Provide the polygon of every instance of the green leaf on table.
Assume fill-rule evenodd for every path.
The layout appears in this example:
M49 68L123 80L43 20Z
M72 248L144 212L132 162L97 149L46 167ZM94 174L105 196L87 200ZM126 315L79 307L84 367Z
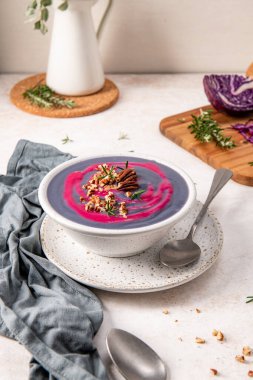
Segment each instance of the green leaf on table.
M66 144L75 141L71 139L70 139L68 135L65 135L67 136L63 139L62 140L62 144Z

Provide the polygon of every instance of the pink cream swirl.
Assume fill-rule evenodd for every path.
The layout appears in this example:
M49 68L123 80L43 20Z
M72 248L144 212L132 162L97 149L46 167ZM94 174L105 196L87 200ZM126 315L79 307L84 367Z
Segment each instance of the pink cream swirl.
M104 223L121 223L148 218L157 213L167 206L171 199L173 192L173 188L170 182L164 173L155 163L129 162L129 167L135 168L140 184L145 186L145 191L138 200L134 200L124 197L129 212L126 219L119 215L111 216L105 214L88 211L85 210L84 204L80 203L79 198L82 197L87 200L86 195L82 187L84 177L90 173L92 175L94 171L96 171L98 164L89 166L82 171L77 171L69 174L66 178L64 185L64 200L68 206L82 217L95 222ZM155 184L142 182L142 176L138 174L138 167L155 173L158 177L158 184ZM121 162L112 162L107 165L121 166L125 164ZM123 196L122 192L114 191L116 196ZM95 193L100 196L105 196L104 192L99 192Z

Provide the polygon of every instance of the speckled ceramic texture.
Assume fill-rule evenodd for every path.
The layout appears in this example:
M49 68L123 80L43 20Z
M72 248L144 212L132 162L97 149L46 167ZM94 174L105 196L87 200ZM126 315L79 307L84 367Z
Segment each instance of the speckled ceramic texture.
M43 249L47 258L51 261L65 273L74 279L89 286L100 289L117 292L134 293L150 292L167 289L183 284L195 278L200 275L213 265L221 250L223 241L223 235L221 227L213 213L209 210L196 232L194 238L201 248L202 254L200 258L197 262L182 268L168 268L163 266L159 261L159 251L166 241L172 239L179 239L186 236L197 213L201 206L201 202L197 202L186 217L175 225L171 230L168 237L164 239L154 246L139 254L134 256L123 258L112 258L99 256L89 251L83 246L72 240L62 227L46 215L41 227L41 240Z

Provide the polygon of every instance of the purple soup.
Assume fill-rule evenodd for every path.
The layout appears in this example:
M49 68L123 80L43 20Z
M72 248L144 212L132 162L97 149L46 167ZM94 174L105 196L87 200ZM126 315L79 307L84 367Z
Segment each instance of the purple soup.
M177 213L184 205L188 198L188 186L184 179L174 170L168 166L152 160L129 156L106 156L108 157L93 158L81 161L66 168L59 173L50 181L47 191L48 200L53 208L60 214L66 218L77 223L88 226L109 229L125 229L142 227L160 222ZM105 183L108 178L112 178L109 182ZM128 173L128 177L124 176L124 172ZM119 180L122 176L123 180ZM94 183L98 185L90 185Z

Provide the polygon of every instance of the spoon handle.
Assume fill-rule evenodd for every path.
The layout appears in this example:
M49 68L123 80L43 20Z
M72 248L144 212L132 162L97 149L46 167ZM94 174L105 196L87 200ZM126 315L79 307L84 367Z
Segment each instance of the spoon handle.
M211 187L208 194L207 198L201 209L194 222L187 237L193 236L192 235L195 230L197 225L205 214L209 205L215 197L233 175L233 173L230 169L220 168L222 169L217 169L214 176Z

